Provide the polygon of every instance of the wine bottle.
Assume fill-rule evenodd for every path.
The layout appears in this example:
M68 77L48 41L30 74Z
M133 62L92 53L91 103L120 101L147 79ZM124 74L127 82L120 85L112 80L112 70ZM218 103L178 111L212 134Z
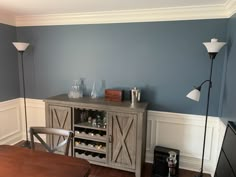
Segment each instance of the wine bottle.
M105 154L99 154L98 157L102 159L103 158L105 158Z
M79 154L83 154L85 152L83 150L79 150L78 153Z
M95 157L99 154L95 153L90 154L93 156L91 157Z
M86 150L84 154L87 156L91 154L91 152L87 151Z

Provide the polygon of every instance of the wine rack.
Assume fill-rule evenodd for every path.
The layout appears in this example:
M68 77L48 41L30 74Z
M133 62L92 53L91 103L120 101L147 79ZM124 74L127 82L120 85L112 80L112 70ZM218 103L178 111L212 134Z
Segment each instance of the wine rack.
M94 153L88 151L80 150L76 150L75 155L75 157L77 157L89 160L90 161L95 161L101 163L106 163L106 156L104 154Z
M105 111L94 110L86 109L75 108L74 111L74 136L75 134L74 141L74 156L77 157L100 163L106 163L107 159L107 122L106 115Z

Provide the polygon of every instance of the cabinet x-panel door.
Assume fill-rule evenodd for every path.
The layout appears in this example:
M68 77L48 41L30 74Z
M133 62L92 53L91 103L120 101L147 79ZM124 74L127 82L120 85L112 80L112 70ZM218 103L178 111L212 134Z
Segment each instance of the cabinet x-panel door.
M109 163L113 165L127 168L131 169L135 169L136 157L136 133L137 129L136 128L137 116L134 114L130 114L113 112L109 112L108 115L109 143Z

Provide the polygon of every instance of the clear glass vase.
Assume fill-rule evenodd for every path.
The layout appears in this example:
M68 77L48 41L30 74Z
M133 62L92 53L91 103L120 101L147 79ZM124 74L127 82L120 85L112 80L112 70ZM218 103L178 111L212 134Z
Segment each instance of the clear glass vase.
M85 87L86 89L84 81L85 79L84 78L80 78L79 90L80 96L81 97L83 97L85 94Z
M99 89L98 97L104 97L105 88L106 88L105 80L101 80L100 86Z
M96 99L98 95L96 87L96 81L95 83L94 81L93 86L91 93L91 98L95 99L95 97Z

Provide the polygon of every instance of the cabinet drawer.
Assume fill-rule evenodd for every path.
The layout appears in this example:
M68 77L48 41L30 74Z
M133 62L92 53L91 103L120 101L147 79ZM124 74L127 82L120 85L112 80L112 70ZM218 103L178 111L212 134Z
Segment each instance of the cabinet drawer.
M228 126L226 131L225 138L223 144L223 148L222 146L224 153L225 151L225 154L229 161L232 167L235 174L236 174L236 163L235 148L232 147L236 147L236 136L232 129Z
M235 177L233 172L227 160L223 151L222 150L219 158L219 163L218 163L215 175L215 177Z

